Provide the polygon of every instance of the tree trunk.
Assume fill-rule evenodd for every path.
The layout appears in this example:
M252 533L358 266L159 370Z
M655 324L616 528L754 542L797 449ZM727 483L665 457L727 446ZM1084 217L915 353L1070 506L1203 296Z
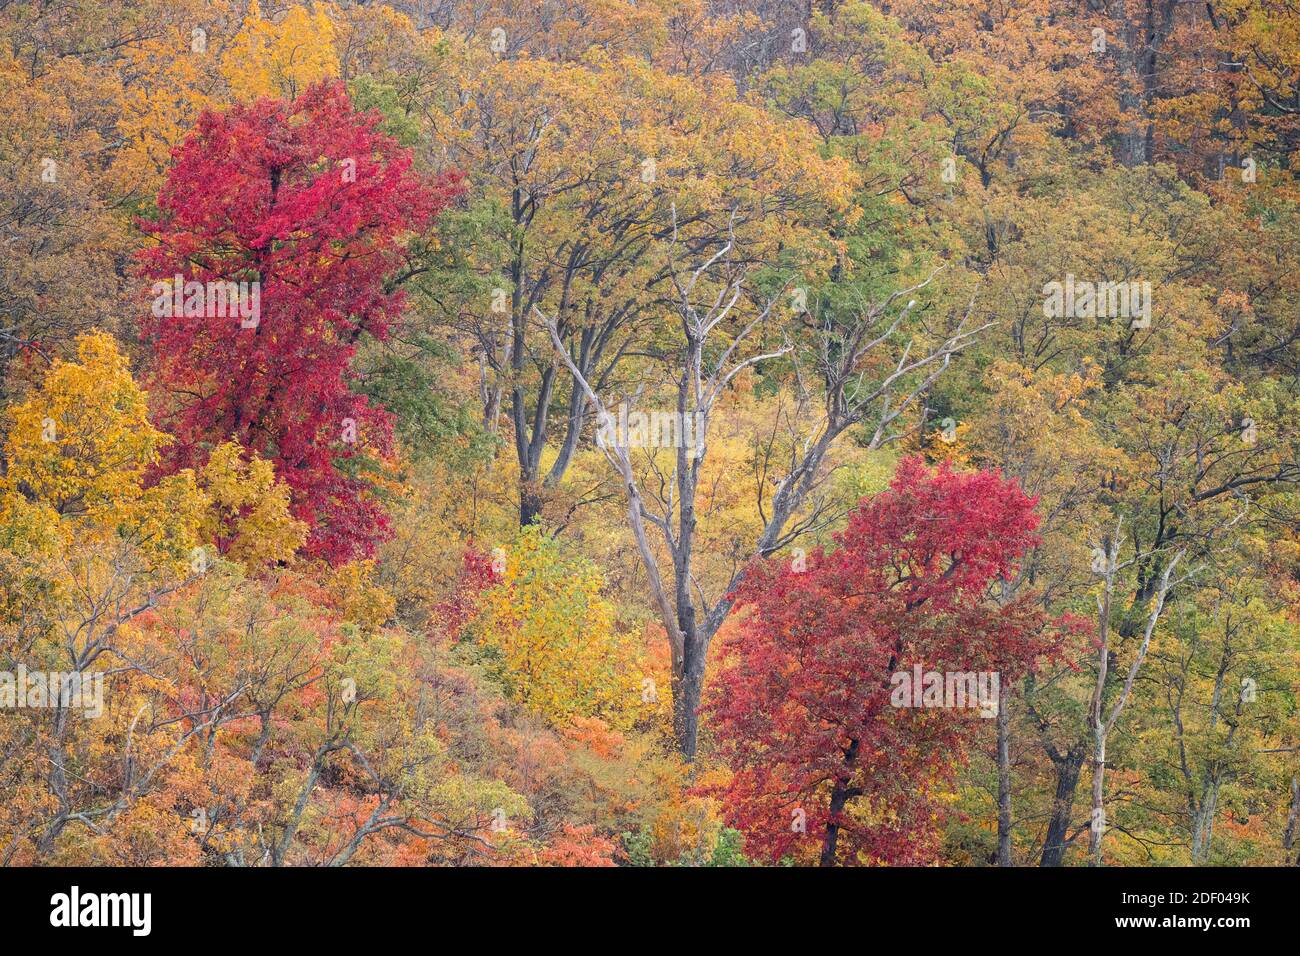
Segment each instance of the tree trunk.
M1291 782L1291 803L1286 825L1283 835L1282 845L1288 856L1294 845L1297 831L1297 826L1300 822L1300 775L1293 775ZM1297 854L1294 863L1300 866L1300 854Z
M584 393L575 386L570 400L566 417L566 432L555 460L544 481L544 487L551 488L557 486L564 476L578 447L584 422L586 417L587 402Z
M1057 779L1053 807L1040 860L1040 867L1061 867L1068 845L1068 833L1073 809L1073 805L1085 752L1081 743L1059 758L1053 758Z
M58 812L37 841L37 853L46 858L53 852L54 844L66 826L71 807L65 770L67 759L65 741L69 716L67 708L61 705L54 710L51 740L48 746L47 757L50 764L49 785L51 791L58 801Z
M1217 780L1210 780L1204 787L1199 808L1193 818L1191 857L1194 865L1203 865L1208 858L1212 839L1213 820L1217 809L1217 799L1219 784Z
M861 790L850 786L852 767L860 750L860 740L853 737L844 752L844 767L843 776L837 780L831 794L826 829L819 865L823 867L835 866L838 838L840 827L839 821L849 799L861 794Z
M1011 848L1011 829L1012 823L1011 800L1010 741L1009 718L1006 697L998 704L997 725L998 806L998 835L997 866L1008 867L1012 865Z
M520 478L519 497L520 502L519 519L520 528L525 527L537 521L541 514L543 503L543 498L536 480Z
M1092 761L1092 789L1089 849L1089 866L1100 866L1102 861L1102 837L1105 829L1104 816L1104 776L1107 736L1104 726L1099 721L1094 732L1094 749Z
M1130 117L1119 137L1119 160L1125 167L1131 167L1152 162L1154 158L1154 127L1152 109L1159 90L1156 74L1163 45L1171 30L1176 4L1175 0L1146 0L1135 17L1125 17L1122 27L1123 42L1116 56L1121 83L1119 105Z
M702 694L705 649L696 634L684 633L684 646L685 650L680 673L674 673L672 690L674 718L674 735L679 753L690 763L695 759L698 747L699 708Z
M829 809L829 815L819 865L823 867L835 866L839 830L838 817L842 812L847 802L848 793L847 788L837 785L832 791Z

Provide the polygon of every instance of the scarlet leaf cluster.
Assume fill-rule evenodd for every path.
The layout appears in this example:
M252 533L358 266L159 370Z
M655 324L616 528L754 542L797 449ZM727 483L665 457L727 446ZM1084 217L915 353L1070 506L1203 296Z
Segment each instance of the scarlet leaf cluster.
M1003 603L989 600L990 583L1012 575L1016 561L1036 543L1034 500L994 472L955 473L945 465L932 474L918 458L904 461L887 491L862 501L831 551L811 554L804 569L789 562L764 561L753 567L736 595L746 613L740 630L725 648L725 665L706 704L720 750L734 772L722 791L730 823L746 834L749 853L771 860L830 855L826 862L914 864L928 861L934 854L934 793L960 756L963 744L981 724L978 709L908 709L891 705L891 678L921 665L926 672L997 672L1004 688L1044 653L1052 639L1052 629L1027 597Z
M322 82L290 104L265 99L221 113L207 112L180 148L158 200L159 217L141 226L157 243L138 254L141 273L154 281L155 306L143 329L158 351L154 390L167 397L160 416L176 439L167 459L171 469L201 465L213 447L231 438L275 463L277 473L291 488L294 516L312 528L306 551L334 562L369 556L387 531L387 517L365 480L365 462L392 454L392 417L353 389L352 359L363 334L382 340L403 304L402 292L389 286L402 261L403 235L423 228L460 192L460 178L449 174L430 184L414 174L410 155L377 129L378 115L355 113L342 84ZM189 306L193 284L244 282L259 290L259 315L234 314L209 297ZM183 283L182 309L168 309L166 298L178 275Z

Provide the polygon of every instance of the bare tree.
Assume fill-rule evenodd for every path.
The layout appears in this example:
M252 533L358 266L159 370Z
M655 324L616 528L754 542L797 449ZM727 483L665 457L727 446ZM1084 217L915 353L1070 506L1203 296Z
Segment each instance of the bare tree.
M742 324L736 315L751 307L748 265L731 260L732 240L692 268L678 261L681 246L674 237L670 265L680 337L679 347L663 356L674 384L679 422L694 421L695 445L678 442L673 472L658 495L647 495L637 476L626 435L600 444L620 477L627 503L627 517L648 579L652 602L671 643L675 736L681 754L693 760L698 744L698 711L709 644L734 604L731 594L744 577L745 567L738 568L717 597L707 598L694 575L698 488L708 451L708 433L718 400L739 372L785 355L797 360L790 329L777 347L764 346L759 331L771 322L784 289L768 299L752 301L753 317ZM952 357L988 326L966 331L971 308L940 344L914 357L914 339L903 346L897 360L872 379L868 370L879 351L891 343L916 303L909 296L930 284L933 273L923 281L890 294L882 303L862 302L851 323L806 321L814 336L811 360L819 380L817 424L805 441L795 444L766 509L759 503L764 525L751 554L766 557L828 521L821 501L791 526L792 520L826 481L829 451L840 436L874 414L870 450L890 441L889 426L947 369ZM603 422L613 420L612 403L591 383L565 345L554 321L534 310L549 331L555 349ZM662 537L670 565L662 570L651 542L653 528Z
M1179 579L1171 580L1171 575L1186 553L1180 549L1164 567L1146 621L1141 641L1129 668L1118 697L1107 711L1104 700L1111 652L1110 643L1110 619L1116 572L1123 567L1119 562L1121 518L1107 547L1102 592L1098 599L1098 637L1096 682L1089 713L1093 734L1092 785L1092 810L1089 841L1090 865L1100 866L1102 839L1105 829L1104 802L1104 778L1107 742L1129 699L1134 683L1147 655L1154 630L1163 611L1168 593L1174 587L1188 580L1199 568Z
M1012 809L1009 704L1010 689L1008 688L999 702L997 714L996 758L998 780L997 847L997 865L1001 867L1012 867Z
M1282 846L1286 854L1286 858L1290 863L1290 854L1294 844L1297 830L1297 825L1300 821L1300 774L1293 774L1291 780L1291 801L1282 840ZM1300 865L1300 855L1293 861L1296 865Z

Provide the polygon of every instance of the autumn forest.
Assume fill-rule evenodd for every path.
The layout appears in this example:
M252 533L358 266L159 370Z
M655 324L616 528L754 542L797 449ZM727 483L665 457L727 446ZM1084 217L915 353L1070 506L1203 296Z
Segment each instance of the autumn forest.
M1300 126L1300 6L1277 0L0 0L0 864L12 867L774 867L1279 867L1300 865Z

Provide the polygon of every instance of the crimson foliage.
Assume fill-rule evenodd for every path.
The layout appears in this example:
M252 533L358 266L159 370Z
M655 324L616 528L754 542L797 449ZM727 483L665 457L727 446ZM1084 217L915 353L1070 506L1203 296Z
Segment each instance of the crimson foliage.
M429 184L413 173L411 156L377 129L379 115L355 113L341 83L317 84L291 104L267 100L201 116L196 129L175 153L174 164L158 199L159 217L140 225L157 243L139 254L140 272L154 282L155 305L143 328L158 350L152 385L161 402L162 425L178 439L169 450L167 467L200 466L215 445L232 437L271 460L290 487L294 514L311 528L307 552L334 562L369 555L388 530L387 520L365 468L393 451L393 418L353 389L352 359L363 333L382 339L404 303L402 293L389 287L402 262L404 234L423 229L461 190L460 176L450 173ZM225 282L249 282L245 313L251 312L252 290L260 292L260 315L241 315L206 292ZM178 275L184 283L178 309L169 308L168 285Z
M937 842L935 790L947 780L971 735L990 725L968 700L966 708L898 706L897 690L919 665L922 673L976 673L997 674L1002 689L1031 666L1057 640L1058 628L1046 621L1029 594L1003 603L989 599L990 583L1013 574L1016 561L1036 544L1034 501L996 473L958 474L945 467L931 474L919 459L903 461L888 491L862 501L831 551L813 553L802 570L787 562L763 561L750 570L737 594L742 626L724 649L724 666L706 701L718 749L733 773L721 792L729 822L745 833L749 853L768 860L820 858L823 863L921 864L933 858Z

